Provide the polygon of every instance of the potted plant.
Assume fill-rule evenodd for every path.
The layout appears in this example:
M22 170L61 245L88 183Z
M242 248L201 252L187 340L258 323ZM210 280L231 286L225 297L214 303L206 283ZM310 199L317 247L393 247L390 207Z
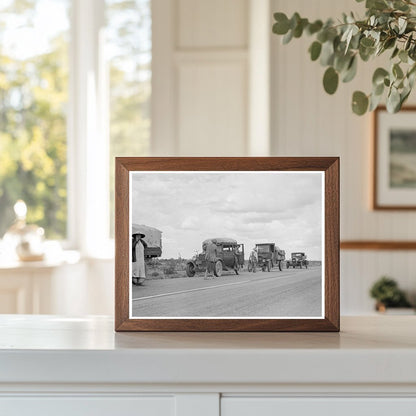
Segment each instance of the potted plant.
M358 115L362 115L376 108L386 93L386 109L392 113L399 111L413 89L416 76L416 0L365 0L365 18L359 19L352 12L344 15L337 20L329 19L325 22L318 20L312 22L296 13L290 18L280 11L274 14L275 22L272 29L275 34L283 36L283 43L287 44L294 38L298 38L305 34L313 36L314 40L309 47L309 53L312 61L319 61L322 66L326 68L323 78L323 85L326 92L331 95L336 92L339 82L350 82L356 75L359 61L366 62L375 57L388 53L390 64L376 69L372 78L372 90L369 94L359 91L354 91L352 99L352 111ZM364 0L355 0L361 4Z
M385 312L387 308L410 308L411 305L407 299L405 294L398 286L397 282L393 279L386 276L383 276L378 280L374 283L370 290L370 296L376 300L376 310L380 312Z

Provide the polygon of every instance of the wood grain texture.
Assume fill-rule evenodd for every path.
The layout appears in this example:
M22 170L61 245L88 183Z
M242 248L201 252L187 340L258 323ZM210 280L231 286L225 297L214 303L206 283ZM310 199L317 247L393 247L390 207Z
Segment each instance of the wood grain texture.
M260 331L264 332L283 331L339 331L339 186L339 157L304 157L288 158L284 157L228 158L203 158L157 157L135 158L116 158L116 219L115 228L116 250L115 273L115 331L234 331L245 332ZM129 267L129 175L130 171L325 171L325 319L162 319L129 319L129 290L130 286Z
M404 211L412 211L416 210L416 206L387 205L381 205L378 201L378 193L377 178L379 174L378 157L378 132L379 134L378 120L380 112L387 111L385 106L379 106L373 113L372 126L373 124L373 152L372 156L373 164L373 175L372 179L373 191L372 197L373 203L373 209L376 210ZM406 106L399 111L403 112L416 112L416 106Z
M350 240L352 241L342 241L340 244L340 248L343 250L399 250L416 250L416 241L384 241L370 240L356 241Z

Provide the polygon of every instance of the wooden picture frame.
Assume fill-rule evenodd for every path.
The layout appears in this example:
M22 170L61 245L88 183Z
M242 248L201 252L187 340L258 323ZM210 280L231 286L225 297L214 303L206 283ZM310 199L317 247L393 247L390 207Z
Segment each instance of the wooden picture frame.
M339 157L245 157L241 158L223 157L216 158L194 157L120 157L116 159L115 214L115 331L268 331L339 331L340 302L339 283ZM319 262L316 262L321 278L319 285L322 295L321 305L322 315L317 317L268 317L246 316L242 317L204 316L181 317L171 316L133 316L130 305L132 301L130 293L133 289L131 270L132 230L131 220L132 210L132 182L137 180L136 186L140 186L154 173L158 173L157 178L162 177L190 173L194 176L205 178L202 174L219 174L227 180L245 174L244 178L259 180L253 175L258 173L260 178L293 178L294 182L302 178L316 178L317 172L322 184L320 193L321 203L321 231L322 263L319 270ZM308 270L287 270L283 272L299 274L304 273L312 273L315 266L311 263ZM284 186L289 186L286 181L269 190L279 195ZM304 187L298 191L300 196L307 191ZM302 220L293 214L294 222ZM144 297L139 299L139 305L144 303ZM193 194L197 198L205 192ZM141 198L146 198L146 194L139 193ZM250 287L259 287L257 282ZM259 279L263 276L259 274L255 277ZM301 205L303 210L308 205Z
M416 114L416 107L409 106L402 108L400 112L395 114L388 113L385 106L380 106L373 113L373 192L372 205L374 210L399 210L403 211L416 210L416 172L408 169L413 164L409 157L415 156L416 162L416 125L414 121ZM403 150L394 144L402 141ZM406 142L411 151L405 150Z

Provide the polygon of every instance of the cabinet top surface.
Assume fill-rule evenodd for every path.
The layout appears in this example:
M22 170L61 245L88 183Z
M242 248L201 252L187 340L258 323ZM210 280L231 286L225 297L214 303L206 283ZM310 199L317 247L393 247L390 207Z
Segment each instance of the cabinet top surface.
M115 333L113 319L108 317L80 317L76 318L44 315L0 315L0 350L126 350L232 350L297 350L301 349L316 350L341 350L372 349L379 350L416 349L416 316L379 316L345 317L341 318L341 333L177 333Z
M367 385L395 384L416 386L416 316L390 316L344 317L341 322L341 333L115 333L113 319L103 317L65 318L57 316L4 316L0 317L0 384L41 383L48 385L75 383L117 383L148 386L154 390L156 386L188 386L208 391L214 385L225 385L228 392L242 385L315 385L320 383L327 385L363 383Z

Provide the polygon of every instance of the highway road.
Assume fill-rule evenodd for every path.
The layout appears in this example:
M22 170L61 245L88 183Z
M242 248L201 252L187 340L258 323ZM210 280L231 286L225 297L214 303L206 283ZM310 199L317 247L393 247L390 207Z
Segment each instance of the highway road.
M143 286L133 286L132 295L132 317L289 317L316 317L321 316L322 302L322 270L320 266L307 269L285 269L281 271L274 269L270 272L257 271L256 273L242 272L237 276L233 274L229 274L206 281L202 276L154 280L146 280Z

